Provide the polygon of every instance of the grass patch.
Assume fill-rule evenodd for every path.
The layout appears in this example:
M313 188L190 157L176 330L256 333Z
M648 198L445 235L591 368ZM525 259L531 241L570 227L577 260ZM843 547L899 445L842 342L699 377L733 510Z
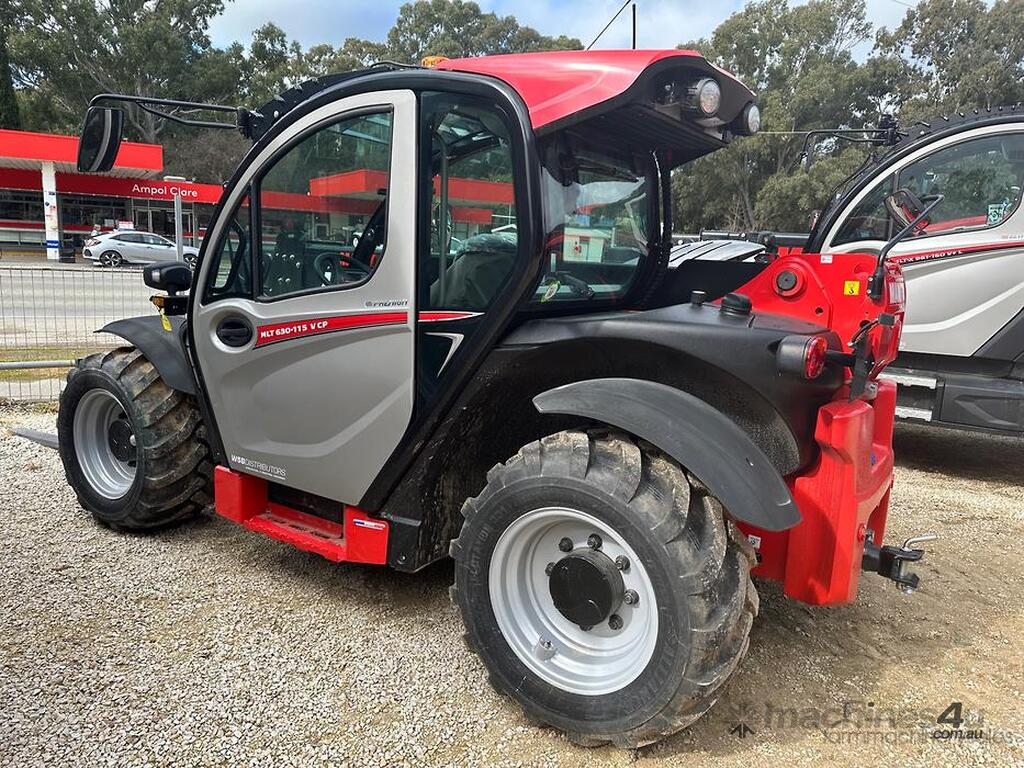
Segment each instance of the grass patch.
M95 346L56 345L13 348L4 349L0 354L0 359L4 362L29 362L39 360L75 360L97 351ZM53 378L62 378L66 375L67 367L52 368L16 369L0 370L0 382L28 382Z

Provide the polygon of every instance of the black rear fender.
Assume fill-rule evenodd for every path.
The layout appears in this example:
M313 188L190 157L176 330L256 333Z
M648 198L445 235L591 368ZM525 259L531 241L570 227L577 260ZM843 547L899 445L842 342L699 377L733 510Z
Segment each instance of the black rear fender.
M97 333L108 333L121 337L141 351L157 370L163 380L170 388L191 395L196 395L196 384L194 372L189 360L184 341L184 320L179 317L168 317L172 330L165 330L161 316L155 315L118 320L101 328Z
M800 513L780 473L765 454L735 422L699 398L668 385L631 378L605 378L582 381L550 389L534 397L533 402L540 413L572 415L614 426L651 443L666 453L699 478L723 504L734 518L769 531L786 530L800 522Z

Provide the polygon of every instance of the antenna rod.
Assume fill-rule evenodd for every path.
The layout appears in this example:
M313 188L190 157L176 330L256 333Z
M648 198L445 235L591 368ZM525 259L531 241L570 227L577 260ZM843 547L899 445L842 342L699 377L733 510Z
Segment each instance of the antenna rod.
M636 8L636 4L637 3L633 2L632 7L632 49L636 51L637 45L637 25Z
M614 15L599 33L584 50L590 50L618 17L622 12L628 6L632 0L626 0Z

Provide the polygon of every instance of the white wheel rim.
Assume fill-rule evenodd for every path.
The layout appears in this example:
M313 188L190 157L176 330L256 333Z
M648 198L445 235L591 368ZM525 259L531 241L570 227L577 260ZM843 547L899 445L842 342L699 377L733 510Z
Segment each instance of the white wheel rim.
M651 579L634 551L619 533L592 515L565 507L547 507L528 512L509 525L495 545L489 567L489 594L494 615L505 640L522 663L546 683L571 693L592 696L610 694L627 686L645 670L654 652L658 634L657 604ZM622 604L613 612L622 619L621 629L611 629L608 620L586 631L569 620L556 608L548 586L547 565L567 555L559 549L559 542L567 537L575 544L574 551L585 550L588 537L596 532L602 539L601 552L613 560L621 555L629 560L629 567L621 573L625 588L636 592L638 599L634 605Z
M122 498L131 488L137 472L133 462L125 462L116 457L109 438L111 426L117 421L128 417L117 398L105 389L93 389L84 394L75 409L72 432L76 457L84 478L92 489L103 497L112 500Z

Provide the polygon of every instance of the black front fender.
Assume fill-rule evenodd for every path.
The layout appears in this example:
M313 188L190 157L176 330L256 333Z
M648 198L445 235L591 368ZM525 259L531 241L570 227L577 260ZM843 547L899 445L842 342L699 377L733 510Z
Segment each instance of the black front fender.
M624 430L660 448L703 481L734 518L769 531L785 530L797 524L802 517L783 479L764 453L739 426L721 412L692 395L664 384L629 378L606 378L583 381L551 389L536 396L532 401L539 412L573 415L595 420Z
M196 395L195 377L184 343L184 320L179 317L169 317L171 328L170 332L164 328L160 316L156 315L117 320L101 328L97 333L109 333L123 338L139 349L154 366L165 383L171 388L187 394Z

